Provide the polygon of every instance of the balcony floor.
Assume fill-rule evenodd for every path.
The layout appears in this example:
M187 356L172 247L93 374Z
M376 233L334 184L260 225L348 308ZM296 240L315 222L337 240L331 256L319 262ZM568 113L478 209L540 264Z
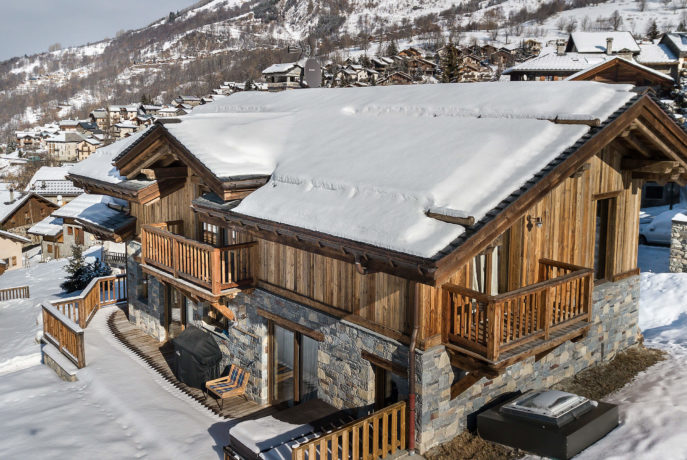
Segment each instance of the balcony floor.
M175 278L173 274L151 265L140 265L143 271L159 279L176 287L191 293L211 302L218 301L220 297L225 296L233 297L237 293L241 292L242 288L232 288L221 291L219 295L214 295L211 290L193 283L184 279L179 278Z

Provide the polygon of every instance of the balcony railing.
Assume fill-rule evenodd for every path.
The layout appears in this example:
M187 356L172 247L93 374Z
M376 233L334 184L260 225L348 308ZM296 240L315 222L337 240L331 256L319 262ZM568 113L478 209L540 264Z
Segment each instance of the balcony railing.
M593 273L592 269L567 264L547 259L541 259L539 269L540 282L498 295L487 295L458 285L447 285L443 286L444 300L443 343L454 345L471 355L495 363L503 353L538 340L548 340L553 333L576 323L590 322Z
M149 226L144 226L141 231L142 257L143 264L150 265L170 274L175 278L183 279L211 291L213 295L218 295L224 290L254 283L254 275L251 266L252 254L257 243L253 242L219 248L177 235L165 230Z

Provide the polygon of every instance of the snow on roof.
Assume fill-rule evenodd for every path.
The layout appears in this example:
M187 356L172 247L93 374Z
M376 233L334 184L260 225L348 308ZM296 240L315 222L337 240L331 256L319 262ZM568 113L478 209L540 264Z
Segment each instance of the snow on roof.
M28 233L31 234L43 236L58 236L62 232L63 228L63 219L58 217L48 216L33 226L28 230Z
M31 240L22 236L7 231L1 230L0 231L0 238L7 238L15 240L24 243L31 243Z
M663 39L670 41L680 53L687 52L687 33L681 33L671 32L664 35Z
M463 227L427 218L424 211L437 207L450 208L479 219L590 130L586 125L555 124L545 120L560 118L604 120L635 96L631 85L607 85L594 82L544 82L534 85L525 81L347 89L315 89L277 93L243 92L201 108L181 122L164 127L217 176L223 178L245 175L271 175L270 182L244 199L235 212L429 258L465 232Z
M70 170L70 174L87 177L101 181L115 184L123 182L125 179L112 164L114 159L152 129L152 126L148 128L132 134L130 136L98 149L86 159L78 163Z
M52 217L70 218L96 225L105 229L113 231L120 227L127 219L132 219L122 212L111 208L107 204L112 204L118 206L127 206L127 202L116 198L104 195L100 195L82 194L52 213Z
M639 46L630 32L572 32L569 39L574 43L576 51L582 53L606 53L607 38L612 38L612 52L617 52L621 50L626 49L634 53L640 52Z
M9 189L0 190L0 222L3 222L27 200L32 194L26 194L22 195L20 192L16 191L12 194Z
M36 172L24 190L34 192L44 196L71 195L77 195L84 192L83 190L74 186L72 182L66 179L66 176L74 165L70 164L58 167L53 167L43 166Z
M634 67L638 68L655 75L659 77L668 81L673 82L674 80L671 76L638 63L633 61L622 58L618 56L613 56L612 58L606 61L602 61L592 66L567 77L566 80L572 80L579 76L584 74L602 65L615 60L622 61L626 62Z
M674 55L674 54L667 45L663 44L639 44L641 50L639 55L637 55L635 59L640 63L645 64L669 64L678 62L678 57Z
M263 70L261 74L265 74L282 73L287 72L299 66L299 62L293 62L289 63L284 63L274 64Z
M122 123L117 123L115 126L119 128L131 128L135 129L138 128L138 124L135 123L135 122L127 120L128 121L120 122Z
M81 142L85 139L80 133L74 132L59 132L59 133L48 138L46 142L68 143Z
M551 48L544 48L540 55L519 64L504 71L503 74L508 74L514 71L573 71L577 72L607 61L614 56L610 56L603 54L598 54L569 52L561 55L556 53L556 50Z

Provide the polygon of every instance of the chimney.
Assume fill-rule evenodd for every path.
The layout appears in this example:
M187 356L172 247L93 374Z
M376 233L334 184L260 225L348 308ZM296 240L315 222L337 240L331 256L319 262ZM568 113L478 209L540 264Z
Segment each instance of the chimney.
M14 200L14 189L11 187L9 190L9 198L10 202L13 202Z
M566 43L566 41L562 40L557 40L556 43L556 54L560 56L565 55Z
M612 37L607 37L606 40L606 53L607 55L611 55L613 50L612 51L613 39Z

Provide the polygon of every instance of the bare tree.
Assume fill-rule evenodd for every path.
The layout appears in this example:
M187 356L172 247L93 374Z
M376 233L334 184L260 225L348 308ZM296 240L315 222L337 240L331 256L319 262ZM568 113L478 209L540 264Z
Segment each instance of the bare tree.
M585 16L582 20L581 25L582 30L585 31L590 31L592 27L592 22L589 16Z
M562 16L557 20L556 25L556 26L559 30L563 31L565 29L567 22L565 17L563 16Z
M609 22L614 31L616 31L621 27L623 23L623 19L621 14L620 14L618 10L615 10L611 15L609 18Z
M565 28L566 32L570 33L574 32L577 28L577 19L573 17L571 17L567 23Z
M638 3L639 10L640 12L644 12L646 8L647 2L647 0L639 0Z

